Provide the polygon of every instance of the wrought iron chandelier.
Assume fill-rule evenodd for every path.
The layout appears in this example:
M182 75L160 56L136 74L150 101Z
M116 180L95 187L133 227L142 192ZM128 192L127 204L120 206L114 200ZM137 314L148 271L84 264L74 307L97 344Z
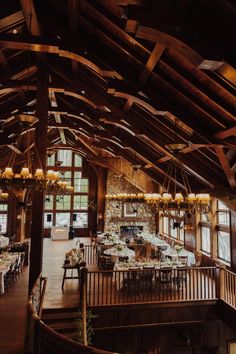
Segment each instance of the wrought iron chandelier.
M64 194L73 192L73 187L68 185L66 181L59 180L59 172L51 169L44 172L42 168L40 160L36 146L34 144L34 158L37 158L39 166L33 174L32 168L33 162L32 164L33 157L31 153L29 137L29 132L32 128L32 126L39 120L33 115L25 114L21 114L15 117L26 130L27 138L27 146L26 151L27 157L27 161L19 172L14 171L14 167L17 153L19 150L21 139L23 134L23 130L17 140L16 145L10 157L8 165L0 171L0 189L1 187L0 199L6 200L9 194L13 194L20 190L31 189L35 189L39 191L44 191L48 194L58 193L59 194Z
M129 202L133 203L138 202L146 202L147 204L153 212L162 212L162 214L168 216L172 221L173 228L181 228L184 224L185 217L189 218L196 213L205 214L211 212L211 208L210 204L211 200L209 193L192 193L186 172L183 165L178 160L174 158L177 153L183 148L183 144L171 144L167 147L174 153L174 156L170 161L162 187L163 193L134 193L130 194L126 193L112 194L105 195L108 200L119 200L125 202Z

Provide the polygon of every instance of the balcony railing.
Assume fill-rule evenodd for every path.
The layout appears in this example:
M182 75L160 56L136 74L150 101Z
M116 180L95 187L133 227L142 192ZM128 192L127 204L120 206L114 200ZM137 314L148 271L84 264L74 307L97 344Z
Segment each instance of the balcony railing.
M139 303L154 303L171 301L175 302L186 301L194 301L217 300L217 286L218 282L219 268L213 267L202 267L200 268L194 267L181 268L145 269L140 270L136 269L96 271L87 271L87 306L97 306Z
M226 269L221 269L220 272L220 299L222 300L232 307L236 310L236 274Z

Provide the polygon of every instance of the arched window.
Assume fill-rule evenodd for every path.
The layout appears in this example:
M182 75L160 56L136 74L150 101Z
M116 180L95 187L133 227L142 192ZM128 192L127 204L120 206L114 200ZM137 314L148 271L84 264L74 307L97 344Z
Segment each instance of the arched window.
M44 214L44 229L54 226L68 226L72 225L75 229L87 229L88 227L89 184L89 179L84 175L83 161L82 157L70 150L60 149L47 159L48 170L55 168L59 173L61 180L65 180L70 185L74 187L74 191L72 194L56 195L46 195L45 199Z

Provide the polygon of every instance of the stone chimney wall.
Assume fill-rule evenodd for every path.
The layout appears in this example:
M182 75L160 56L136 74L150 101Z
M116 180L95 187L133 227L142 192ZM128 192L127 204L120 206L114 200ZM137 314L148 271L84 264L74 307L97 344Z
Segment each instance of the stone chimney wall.
M155 219L155 215L147 204L142 202L126 203L122 200L107 200L106 199L104 232L120 232L120 226L142 226L144 232L151 233L155 233L156 228ZM134 186L129 183L121 176L116 176L113 172L109 172L107 180L107 194L130 193L141 193L141 191Z

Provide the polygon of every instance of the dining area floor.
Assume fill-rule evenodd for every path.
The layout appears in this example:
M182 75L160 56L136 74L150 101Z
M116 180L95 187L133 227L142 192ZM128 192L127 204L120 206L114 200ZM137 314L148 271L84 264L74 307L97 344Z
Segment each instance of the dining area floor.
M26 323L26 310L28 295L28 267L24 267L21 277L16 281L6 293L0 296L0 354L24 354L24 343Z
M27 316L26 312L28 296L29 267L24 265L22 275L13 283L6 293L0 296L0 354L24 354L24 345L26 326L27 325L26 320ZM61 291L61 286L63 274L62 266L64 261L65 252L76 246L77 239L61 241L53 241L49 238L44 238L43 263L43 268L42 275L48 277L49 280L47 286L44 307L72 307L78 305L78 282L74 281L71 281L65 284L65 291ZM82 242L89 244L91 238L85 238Z

